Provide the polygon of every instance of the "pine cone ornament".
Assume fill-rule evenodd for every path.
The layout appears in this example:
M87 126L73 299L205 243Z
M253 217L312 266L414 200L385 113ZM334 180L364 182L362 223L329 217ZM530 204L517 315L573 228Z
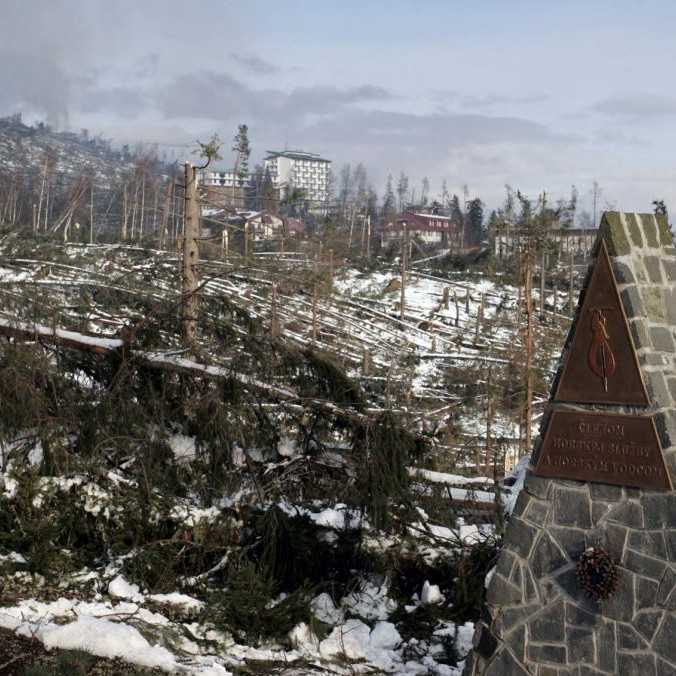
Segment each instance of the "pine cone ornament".
M578 583L587 595L594 600L598 601L609 598L617 589L619 578L617 567L606 550L600 547L590 547L583 552L578 561L576 569Z

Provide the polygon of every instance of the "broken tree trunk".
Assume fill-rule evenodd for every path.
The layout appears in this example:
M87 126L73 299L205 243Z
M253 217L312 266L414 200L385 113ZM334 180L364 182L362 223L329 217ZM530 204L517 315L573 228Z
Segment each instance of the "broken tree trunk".
M199 260L198 240L199 236L199 206L197 198L197 172L194 166L187 162L185 166L184 226L183 251L181 262L182 286L182 312L183 340L186 347L193 347L196 339L198 310L198 299L196 293L199 283L197 267Z

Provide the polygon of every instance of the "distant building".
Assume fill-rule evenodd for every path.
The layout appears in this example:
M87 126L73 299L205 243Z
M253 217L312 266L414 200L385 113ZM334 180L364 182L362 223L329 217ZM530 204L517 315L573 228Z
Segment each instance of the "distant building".
M329 181L331 161L323 158L316 154L302 151L267 151L268 155L264 161L265 168L269 173L275 187L280 192L280 197L284 197L292 187L303 191L306 199L311 202L310 208L315 209L323 207L318 203L325 203L329 197Z
M245 215L243 214L251 236L254 241L276 239L284 235L284 220L279 216L263 211L259 212L249 212Z
M546 236L547 242L554 247L563 255L572 253L575 255L589 257L598 233L598 229L592 228L583 229L558 227L549 229ZM528 234L523 228L502 225L493 234L493 245L494 255L499 258L507 257L524 250L528 239Z
M199 184L207 187L244 188L253 187L253 175L249 173L243 174L236 173L234 170L218 171L210 171L202 170L199 174Z
M419 239L424 245L456 247L461 246L462 235L461 228L451 221L450 217L430 213L404 212L393 221L381 227L381 246L386 247L401 240L407 230L410 239Z
M296 237L300 238L304 236L305 230L305 224L301 219L289 217L285 219L285 232L286 236L291 237Z

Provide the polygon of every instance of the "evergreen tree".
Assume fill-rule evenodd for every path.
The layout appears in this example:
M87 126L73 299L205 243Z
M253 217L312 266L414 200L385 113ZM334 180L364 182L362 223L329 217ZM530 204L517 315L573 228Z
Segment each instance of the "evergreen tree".
M248 174L248 163L251 151L248 135L248 128L246 124L239 124L238 131L234 138L234 143L232 150L236 153L235 174L240 178L245 179Z
M420 204L423 209L427 206L430 186L429 179L425 176L422 180L421 197Z
M388 177L384 196L383 200L382 215L385 222L393 221L396 217L396 200L393 188L393 179L390 173Z
M409 181L407 176L401 171L397 187L398 203L399 212L403 211L409 192Z
M467 236L467 244L472 245L480 244L483 238L484 232L483 224L484 208L483 202L478 197L470 201L468 206L466 234Z

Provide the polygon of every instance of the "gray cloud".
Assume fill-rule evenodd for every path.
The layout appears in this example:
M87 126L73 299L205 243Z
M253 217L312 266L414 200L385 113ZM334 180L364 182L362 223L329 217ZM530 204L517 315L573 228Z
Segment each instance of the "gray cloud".
M245 71L255 75L270 75L278 73L281 69L274 64L258 56L250 54L243 54L231 51L230 56L231 60L233 61Z
M535 94L520 96L512 96L491 94L483 96L466 96L461 99L460 105L465 108L486 108L501 105L525 105L542 103L548 100L548 96L543 94Z
M659 95L626 96L609 98L597 102L590 108L594 112L601 113L610 117L630 119L647 119L663 117L670 117L676 115L676 99Z
M254 119L276 121L280 115L291 119L297 116L325 114L353 104L392 99L394 95L383 88L373 85L365 85L342 89L331 86L320 86L297 88L288 93L273 89L253 89L226 73L216 73L209 71L202 71L197 73L178 76L159 92L157 98L158 107L167 118L186 117L217 120L245 114Z

